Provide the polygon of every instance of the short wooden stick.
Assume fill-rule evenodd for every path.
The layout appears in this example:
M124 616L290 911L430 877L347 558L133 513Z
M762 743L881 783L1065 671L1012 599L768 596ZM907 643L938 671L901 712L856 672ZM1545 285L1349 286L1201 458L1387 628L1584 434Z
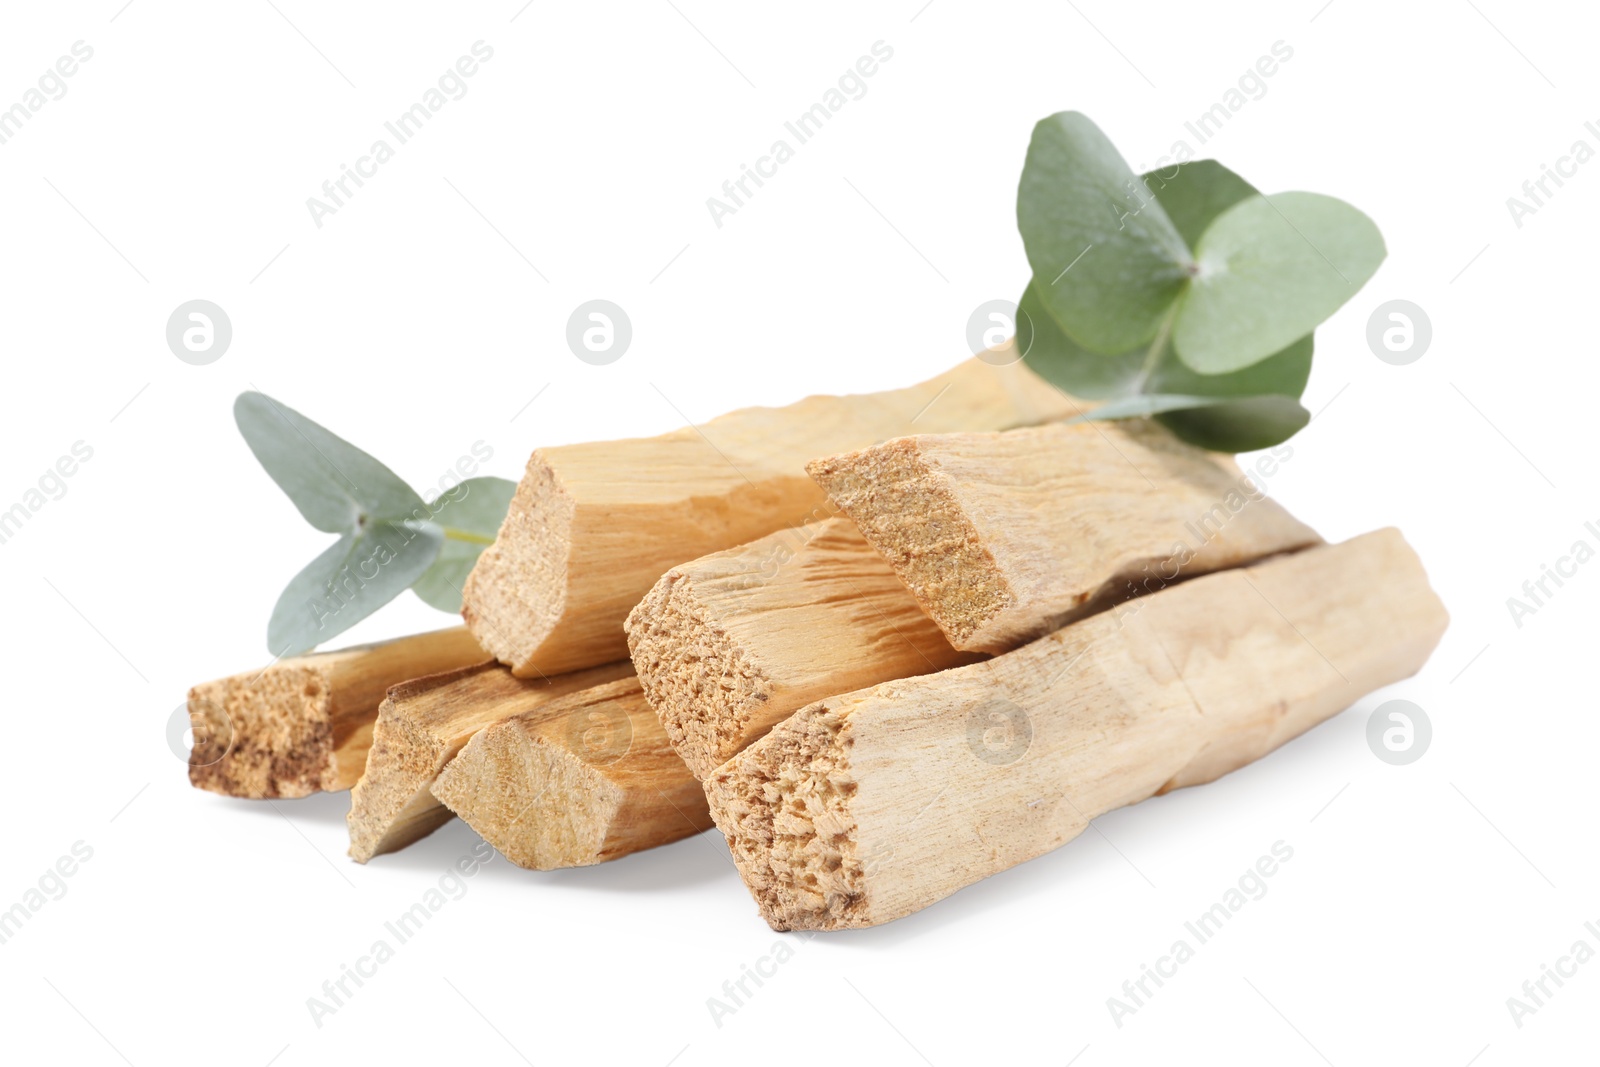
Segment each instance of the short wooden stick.
M621 663L546 679L518 679L500 665L490 662L411 681L391 688L380 708L365 772L354 788L349 815L350 857L363 863L380 854L397 850L432 832L453 817L435 798L430 790L441 770L477 732L497 722L534 709L558 697L632 674L631 665Z
M1170 582L1316 543L1319 536L1254 487L1228 458L1194 449L1153 423L1060 423L1005 432L907 436L856 452L816 460L807 468L891 565L958 650L1003 652L1134 593L1157 589Z
M897 678L930 673L981 658L954 650L881 556L845 517L778 532L746 545L706 556L668 571L630 615L626 625L632 657L646 693L679 755L697 778L703 778L800 707L820 698Z
M646 701L637 678L626 678L562 697L482 730L447 764L432 788L434 795L515 865L540 870L591 865L668 843L711 827L704 791L669 744L662 725Z
M351 789L364 770L379 707L389 687L406 680L482 661L487 656L465 628L460 627L371 645L280 660L265 668L197 685L189 691L188 709L195 742L189 754L189 777L195 787L230 796L250 798L302 797L321 791Z
M805 463L816 456L857 448L905 432L1003 429L1075 414L1077 405L1020 364L996 366L975 358L936 378L908 389L854 396L815 396L785 407L744 409L654 438L570 445L534 451L495 543L484 551L464 587L464 618L484 647L521 676L559 673L623 658L628 654L622 624L630 610L670 566L830 514L825 496L805 474Z
M1250 567L1199 578L1119 606L992 660L824 700L804 708L713 774L705 783L712 812L764 917L776 929L829 929L875 925L909 914L971 883L1054 849L1082 832L1101 813L1178 787L1208 782L1265 754L1370 692L1419 671L1446 628L1447 616L1415 555L1396 530L1384 530L1335 546L1318 547Z

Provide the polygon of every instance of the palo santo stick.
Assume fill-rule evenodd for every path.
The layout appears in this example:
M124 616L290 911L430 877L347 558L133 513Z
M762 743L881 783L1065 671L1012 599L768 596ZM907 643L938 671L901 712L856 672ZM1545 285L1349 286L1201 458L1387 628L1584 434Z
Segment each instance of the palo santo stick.
M482 553L464 588L464 617L482 645L521 676L553 674L622 658L628 655L622 625L629 611L670 566L827 515L826 498L805 475L805 463L815 456L860 447L906 432L1002 429L1075 414L1078 406L1020 364L998 367L974 358L938 378L907 389L855 396L815 396L786 407L745 409L658 437L541 449L533 453L495 543Z
M637 678L626 678L566 696L482 730L449 762L433 786L433 794L516 866L540 870L591 865L696 834L712 826L703 789L670 746L662 725L646 701Z
M955 651L878 553L847 518L831 518L701 558L668 571L629 616L626 627L633 660L650 701L679 755L696 778L703 778L800 707L820 698L889 680L929 673L976 660L978 656Z
M348 815L351 858L364 863L376 855L396 850L432 832L453 817L429 792L437 776L475 733L499 721L532 710L555 698L632 674L630 665L622 663L551 678L522 680L492 661L407 682L391 688L380 708L365 773L352 791L352 808Z
M1415 555L1396 530L1384 530L1335 546L1318 547L1247 568L1203 577L1121 605L992 660L821 701L800 711L716 772L706 783L711 810L763 915L775 929L827 929L875 925L906 915L992 874L1049 851L1077 835L1099 814L1181 786L1205 783L1260 757L1371 691L1419 671L1448 621Z
M807 469L880 551L956 648L1001 653L1126 596L1133 584L1155 589L1176 577L1200 574L1320 542L1319 536L1253 487L1230 460L1185 445L1155 423L1063 423L1012 432L909 436L853 453L815 460Z
M379 707L389 687L405 680L482 661L487 656L463 626L376 644L279 660L263 670L233 676L195 686L189 692L188 707L195 743L190 752L189 777L195 787L226 795L250 798L298 797L352 788L363 772Z

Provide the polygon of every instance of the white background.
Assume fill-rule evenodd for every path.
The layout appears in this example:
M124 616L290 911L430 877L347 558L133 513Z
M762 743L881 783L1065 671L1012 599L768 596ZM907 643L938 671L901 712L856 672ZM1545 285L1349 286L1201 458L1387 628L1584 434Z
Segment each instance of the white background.
M1588 964L1518 1029L1505 1002L1600 920L1593 633L1600 565L1591 563L1518 628L1505 603L1600 519L1592 475L1595 248L1600 162L1588 164L1518 228L1505 203L1597 121L1593 15L1577 4L1352 0L1238 3L757 5L658 0L624 5L338 5L103 0L5 7L0 28L0 106L10 106L79 39L95 54L0 152L5 380L0 510L82 439L94 455L0 552L0 599L7 605L5 825L0 908L11 906L78 840L94 855L0 952L0 1047L7 1062L296 1064L349 1062L882 1063L1568 1063L1592 1060L1600 962ZM735 407L910 384L957 362L972 308L1020 292L1028 274L1014 222L1015 187L1032 123L1057 109L1088 112L1137 166L1152 164L1278 40L1294 55L1198 154L1215 155L1266 191L1306 188L1347 198L1380 223L1390 257L1366 290L1322 328L1306 405L1318 415L1268 489L1331 540L1397 524L1423 555L1453 623L1427 670L1226 779L1108 815L1074 843L885 928L805 939L754 998L716 1026L706 1001L775 946L715 832L595 869L535 875L497 859L319 1029L305 1005L478 840L460 823L364 868L344 859L346 794L260 804L195 792L164 733L189 684L264 663L266 618L281 586L324 545L257 467L231 424L232 397L257 386L360 444L425 489L481 439L495 450L487 472L514 478L534 445L658 433ZM895 51L856 99L720 229L704 204L881 39ZM481 38L495 54L430 124L319 230L304 205ZM1105 1005L1279 839L1295 854L1227 928L1119 1029ZM635 342L615 365L588 366L565 348L568 313L595 296L628 309ZM1391 298L1414 300L1432 317L1432 348L1409 367L1380 363L1364 340L1368 314ZM1395 695L1427 709L1433 747L1410 767L1384 765L1365 744L1367 715ZM212 366L181 364L163 339L168 314L194 297L226 308L235 340ZM449 623L409 595L346 636L355 642Z

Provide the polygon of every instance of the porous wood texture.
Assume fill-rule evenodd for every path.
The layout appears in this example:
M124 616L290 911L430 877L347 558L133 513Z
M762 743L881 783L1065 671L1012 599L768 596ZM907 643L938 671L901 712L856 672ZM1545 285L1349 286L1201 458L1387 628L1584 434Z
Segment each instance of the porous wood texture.
M195 787L226 795L249 798L301 797L318 792L350 789L363 772L379 707L389 687L403 681L482 661L487 655L463 626L370 645L279 660L263 669L197 685L188 692L188 709L195 742L189 754L189 778Z
M1049 851L1078 835L1100 813L1179 787L1208 782L1264 755L1370 692L1419 671L1447 626L1447 616L1412 550L1395 530L1382 530L1336 546L1317 547L1245 568L1202 577L1118 606L995 659L819 701L798 712L706 779L711 810L764 917L776 929L833 929L881 924L920 909L980 879Z
M898 678L929 673L981 658L954 650L878 552L869 545L849 518L838 517L788 530L670 569L629 615L626 626L631 656L650 702L679 755L697 778L703 778L803 705L823 697Z
M1020 364L997 367L975 358L926 383L890 392L849 396L814 396L785 407L744 409L657 437L556 447L534 451L495 543L482 553L465 586L463 616L482 645L520 676L549 675L626 657L623 623L629 611L672 565L829 515L826 497L804 473L807 460L909 432L1005 429L1075 414L1081 407Z
M1162 587L1170 582L1317 543L1318 535L1256 489L1230 459L1193 448L1147 420L1056 424L1001 433L921 434L809 463L809 472L887 559L956 649L1003 652L1132 594Z
M510 717L528 712L558 697L633 674L631 665L625 662L544 679L519 679L493 661L394 686L380 707L365 772L354 788L348 820L351 858L364 863L374 856L399 849L432 832L453 816L430 792L440 771L478 731Z
M637 678L627 678L562 697L478 732L446 766L433 786L433 794L515 865L540 870L591 865L674 841L711 827L704 791L669 744L660 722L646 701Z

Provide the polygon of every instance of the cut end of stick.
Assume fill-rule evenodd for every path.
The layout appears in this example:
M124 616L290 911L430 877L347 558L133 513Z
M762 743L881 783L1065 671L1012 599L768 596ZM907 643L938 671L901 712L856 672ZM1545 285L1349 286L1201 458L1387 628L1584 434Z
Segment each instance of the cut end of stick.
M188 708L194 743L189 755L189 778L195 787L223 795L253 799L302 797L321 791L342 788L336 756L330 680L325 669L305 659L278 663L260 672L238 675L195 686L188 694Z
M964 506L950 476L924 457L922 437L902 437L862 451L817 459L808 464L808 473L856 523L957 648L976 648L975 637L986 624L1016 603L1016 595Z
M484 729L450 762L433 787L433 793L514 864L540 870L591 865L664 844L707 829L711 823L704 792L669 745L660 723L646 702L637 679L630 677L574 693Z
M707 616L705 606L698 601L694 579L682 568L674 568L658 582L629 616L625 625L631 655L649 700L672 745L697 779L703 779L742 747L751 717L772 698L772 683L760 666L751 662L726 628Z
M566 608L567 570L573 540L571 534L575 505L541 451L534 451L494 543L483 550L463 588L463 619L481 646L520 677L559 673L569 667L543 647L556 629Z
M853 744L847 715L830 709L826 702L802 710L704 782L713 819L725 835L735 861L764 918L774 930L827 929L872 925L866 906L865 869L854 842L855 820L849 808L857 790L848 759Z

